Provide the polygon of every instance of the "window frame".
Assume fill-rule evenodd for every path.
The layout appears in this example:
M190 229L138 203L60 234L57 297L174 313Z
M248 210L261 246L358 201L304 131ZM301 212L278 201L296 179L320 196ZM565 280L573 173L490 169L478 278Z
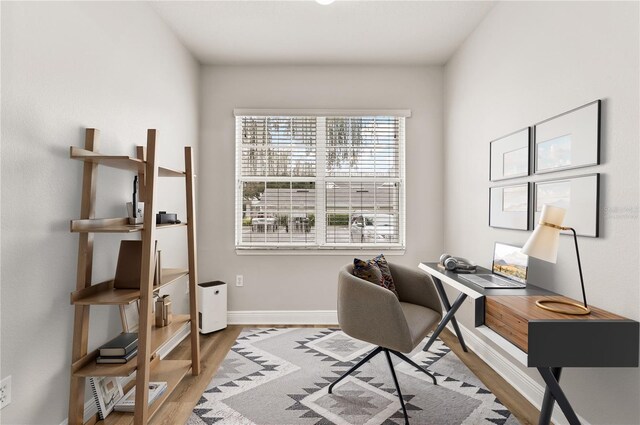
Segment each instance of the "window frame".
M392 255L404 253L406 242L406 160L405 156L406 144L406 118L411 117L411 110L366 110L286 109L234 109L235 123L235 249L238 254L283 254L322 253L329 254L333 251L356 251L361 254L370 252L374 254L384 250ZM243 184L248 181L281 182L289 182L294 183L298 181L314 182L316 198L314 206L315 216L315 244L302 244L295 242L242 242L243 220ZM315 175L311 177L281 177L269 176L251 177L242 175L242 117L268 118L273 117L316 117ZM398 242L390 243L351 243L327 243L326 229L328 212L327 203L327 182L341 181L374 183L377 181L398 182ZM392 117L399 120L398 161L398 177L376 178L375 174L371 177L327 177L326 151L327 153L326 119L335 117L387 117Z

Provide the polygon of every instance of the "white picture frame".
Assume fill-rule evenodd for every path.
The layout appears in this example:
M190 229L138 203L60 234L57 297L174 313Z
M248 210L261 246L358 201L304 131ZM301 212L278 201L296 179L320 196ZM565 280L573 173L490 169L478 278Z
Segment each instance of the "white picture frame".
M490 181L497 181L521 177L528 176L530 172L530 163L529 159L531 132L531 126L490 142Z
M529 230L530 186L528 182L519 184L500 186L490 188L489 195L489 226L492 227L519 230Z
M115 404L124 396L122 385L117 377L90 377L90 383L98 409L99 416L101 420L108 416L109 412L113 411Z
M566 214L562 225L576 229L577 235L591 237L599 237L599 195L600 173L535 182L534 187L533 218L534 228L538 226L539 218L543 204L555 205L566 209ZM563 231L562 234L571 234L571 231Z
M600 164L600 119L601 101L597 100L590 103L539 123L534 126L534 174L540 174L595 165Z
M120 305L120 315L122 324L123 332L128 333L133 332L137 332L139 327L139 302L140 301L136 300L126 305Z

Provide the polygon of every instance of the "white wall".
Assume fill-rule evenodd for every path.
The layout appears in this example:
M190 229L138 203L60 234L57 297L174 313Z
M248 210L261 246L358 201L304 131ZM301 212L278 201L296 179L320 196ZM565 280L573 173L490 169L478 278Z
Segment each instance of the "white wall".
M1 376L12 375L12 404L1 411L3 424L58 424L67 417L73 310L68 296L75 288L78 235L69 233L69 220L79 216L82 162L69 160L69 146L84 146L84 127L95 127L102 130L100 151L107 153L135 155L135 145L146 143L146 128L159 129L159 160L164 165L184 169L182 144L197 144L198 64L147 5L136 3L2 3L2 13L2 318ZM102 167L98 173L98 202L96 212L99 217L124 216L124 202L129 199L133 174ZM120 235L96 235L93 278L96 282L113 277ZM92 307L90 350L121 331L117 307ZM185 266L186 233L182 228L158 232L159 243L163 251L163 266ZM177 211L184 218L184 181L162 179L158 193L158 208ZM183 305L185 287L183 282L173 298Z
M293 108L412 109L412 117L406 120L407 142L407 250L403 257L389 257L390 261L416 266L419 261L439 255L442 244L442 131L442 69L437 67L212 67L202 69L202 86L199 191L199 239L200 279L219 279L229 283L229 311L280 310L336 310L336 274L341 266L353 260L354 253L330 255L269 256L237 255L234 246L235 133L234 108ZM234 283L236 274L244 274L244 288L235 288Z
M579 241L588 299L591 304L635 320L640 319L639 246L638 208L639 190L639 11L637 2L503 2L494 8L445 68L445 249L451 253L473 259L485 266L489 266L494 240L523 244L531 232L501 230L488 227L488 187L489 141L596 99L602 99L602 164L594 167L553 174L558 177L601 172L601 237L596 239L581 237ZM640 373L637 369L568 369L563 373L562 384L578 413L592 424L637 424L639 419ZM531 280L541 286L577 299L581 298L574 249L571 237L562 237L557 265L532 260ZM468 305L462 313L466 327L473 328Z

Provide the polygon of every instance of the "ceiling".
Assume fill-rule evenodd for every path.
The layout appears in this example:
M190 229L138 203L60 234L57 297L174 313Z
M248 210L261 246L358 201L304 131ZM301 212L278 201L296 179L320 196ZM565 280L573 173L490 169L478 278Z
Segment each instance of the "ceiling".
M262 1L237 0L233 1L166 1L149 3L199 61L205 64L262 65L398 65L444 64L493 7L495 1L372 1L336 0L332 5L322 6L312 0Z

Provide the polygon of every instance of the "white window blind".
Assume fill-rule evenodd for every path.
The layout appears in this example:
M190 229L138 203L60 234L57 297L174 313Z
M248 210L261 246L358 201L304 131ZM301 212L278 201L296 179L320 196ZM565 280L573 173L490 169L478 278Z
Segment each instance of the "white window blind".
M236 248L369 248L404 248L404 171L405 115L401 110L397 117L384 110L385 115L373 114L358 116L349 113L334 117L329 114L293 114L286 116L251 111L250 115L236 112Z

